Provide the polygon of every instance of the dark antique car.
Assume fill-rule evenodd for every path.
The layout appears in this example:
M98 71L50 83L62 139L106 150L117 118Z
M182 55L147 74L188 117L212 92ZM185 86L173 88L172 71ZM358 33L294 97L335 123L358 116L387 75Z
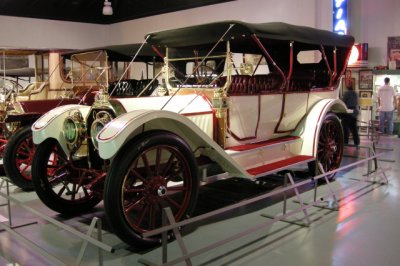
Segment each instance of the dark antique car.
M2 90L0 107L1 111L0 116L0 147L1 167L4 167L6 174L17 185L24 189L31 189L32 186L26 187L23 181L26 177L24 172L29 168L30 173L30 163L26 164L25 158L29 155L34 155L31 153L32 141L23 143L20 165L24 170L21 171L23 175L16 175L14 169L15 160L19 160L15 153L10 154L10 151L15 148L20 149L18 138L25 132L30 131L30 127L33 122L45 112L59 105L79 102L79 99L72 99L64 97L64 93L71 89L71 83L62 77L59 70L59 51L16 49L10 49L2 52L11 58L17 58L24 57L36 67L12 68L12 64L5 69L4 76L13 77L16 84L15 88ZM12 161L12 167L6 167L10 165L10 158ZM23 81L27 84L22 86ZM58 89L62 86L62 90Z
M31 170L32 160L36 150L32 139L31 125L41 116L57 107L73 104L82 106L94 104L94 94L100 90L114 89L114 86L136 52L141 46L141 44L130 44L126 45L118 45L88 49L64 53L58 58L49 61L50 69L57 63L57 69L53 70L48 82L42 82L41 86L37 89L34 88L29 92L20 93L15 97L20 100L12 101L13 107L13 113L9 112L5 120L5 124L7 128L14 127L12 132L7 139L3 140L7 143L4 153L4 166L6 174L11 180L15 184L24 190L29 190L33 189ZM138 92L132 91L121 92L126 83L120 83L120 88L116 89L114 94L122 93L126 96L133 96ZM38 90L44 96L38 98ZM125 76L129 75L128 71Z
M3 153L9 137L13 132L13 125L4 123L4 121L8 113L14 112L14 107L11 101L13 95L27 95L27 92L41 85L41 80L45 80L47 76L41 69L36 70L34 67L29 67L29 57L34 65L47 65L49 51L47 50L24 49L8 48L2 48L0 51L0 56L2 56L0 67L1 71L0 84L0 161L1 159L0 166L3 167ZM31 82L34 78L35 82Z
M298 165L303 164L315 170L315 163L320 162L326 172L340 167L343 149L343 135L341 123L336 114L347 112L344 103L338 99L339 92L338 87L347 62L354 39L350 36L341 36L327 31L281 23L268 23L254 24L235 21L226 21L152 33L146 36L146 41L156 49L167 49L158 53L164 55L163 78L165 96L132 98L109 103L113 106L119 106L125 113L108 122L92 140L103 162L111 162L104 185L104 203L106 214L115 233L126 243L143 247L159 243L159 237L143 238L142 233L160 227L162 208L170 207L177 222L190 216L195 207L201 178L205 181L216 176L249 178L255 180L259 177ZM71 164L65 156L70 151L57 136L40 133L47 121L39 119L33 127L35 140L40 134L40 142L35 159L34 174L40 180L37 184L47 191L48 202L52 201L52 208L62 212L72 211L72 203L68 209L62 199L82 206L81 210L94 206L97 188L93 183L75 174L70 174ZM87 136L87 131L80 132L77 125L74 135ZM81 169L74 163L75 171Z

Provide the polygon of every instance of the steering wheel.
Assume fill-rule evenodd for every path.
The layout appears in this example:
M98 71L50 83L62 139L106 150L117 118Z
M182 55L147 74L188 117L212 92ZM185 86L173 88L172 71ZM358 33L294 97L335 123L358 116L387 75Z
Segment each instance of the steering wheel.
M0 84L0 93L4 95L5 98L7 98L13 93L15 93L23 89L22 85L12 80L6 79L1 79Z
M197 67L194 67L193 76L196 78L197 84L202 85L208 84L211 83L213 74L215 74L215 69L207 65L201 65L196 68Z

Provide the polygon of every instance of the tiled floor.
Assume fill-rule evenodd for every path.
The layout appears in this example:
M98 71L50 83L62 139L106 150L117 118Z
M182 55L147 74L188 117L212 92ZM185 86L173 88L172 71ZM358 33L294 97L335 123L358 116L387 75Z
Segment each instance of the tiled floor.
M384 185L361 182L353 179L361 179L367 171L366 164L342 171L337 176L337 181L332 184L333 189L342 190L336 194L341 199L339 210L335 211L313 207L308 209L312 222L310 228L284 222L277 222L256 232L192 258L193 265L331 265L399 265L400 257L399 247L400 243L400 167L398 163L400 156L400 138L384 136L380 138L377 151L385 153L379 158L386 160L377 162L380 168L392 168L386 171L389 181L389 185ZM276 215L282 212L282 201L268 200L203 223L183 237L188 250L192 252L269 220L260 214ZM82 241L69 233L28 212L23 207L12 205L13 225L23 224L32 221L37 223L14 230L68 265L72 265L78 256ZM264 189L240 180L233 180L221 191L219 185L202 188L197 214L201 214L214 209L211 205L220 207L241 200L250 194L237 193L247 188L256 195ZM0 234L0 265L57 265L22 243L9 233L2 230ZM105 243L112 246L122 247L114 253L104 253L104 265L141 265L137 260L143 258L161 264L161 248L144 251L127 250L114 235L104 229L103 238ZM70 218L61 216L47 209L37 198L34 192L25 193L11 186L11 195L29 206L86 234L92 217L104 218L101 204L92 213ZM357 161L356 156L367 156L366 149L362 148L346 147L344 165ZM89 245L83 259L82 265L97 265L97 249ZM181 253L175 240L168 247L170 260L178 257ZM298 204L291 199L288 202L288 211L298 208ZM313 190L302 193L305 199L309 200L313 199ZM329 190L325 184L318 188L320 196ZM7 206L1 206L0 215L6 216ZM0 197L0 204L6 201ZM300 212L296 217L301 218ZM270 185L269 190L275 188Z

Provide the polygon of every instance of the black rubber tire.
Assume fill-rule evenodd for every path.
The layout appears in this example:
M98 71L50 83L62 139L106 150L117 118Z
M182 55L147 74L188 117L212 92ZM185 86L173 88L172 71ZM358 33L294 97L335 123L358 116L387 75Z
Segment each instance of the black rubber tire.
M31 126L25 126L16 131L9 139L4 152L3 163L6 176L9 177L13 184L19 187L25 191L30 191L34 189L32 181L31 174L29 170L23 174L22 174L20 169L17 166L17 160L22 159L28 163L27 167L32 164L33 155L35 151L35 145L33 144ZM24 152L20 153L22 149ZM25 147L21 147L22 144Z
M71 173L72 171L60 173L57 182L54 187L51 183L50 185L49 179L55 177L47 174L49 171L48 165L50 157L56 149L57 153L57 165L63 165L63 162L68 162L67 157L60 147L58 143L55 139L48 139L37 146L37 147L34 159L32 163L32 179L36 193L42 202L48 207L56 212L68 215L72 215L87 211L91 209L101 201L101 198L97 197L96 194L91 191L83 191L83 187L78 185L77 189L82 191L78 194L78 198L74 198L76 194L72 194L68 195L68 192L64 193L66 188L65 184L76 184L77 180L72 181ZM60 187L62 188L56 192L55 190L58 189L61 182L65 185ZM61 190L64 191L60 193Z
M332 113L328 113L324 118L321 126L320 133L318 137L318 144L316 161L308 163L310 175L315 176L321 174L321 171L317 167L317 162L321 162L325 173L339 168L343 157L344 139L343 128L339 118L336 114ZM334 180L335 173L327 176L329 180ZM335 145L331 145L332 142Z
M150 131L129 142L118 152L111 165L111 168L106 178L104 190L104 205L106 214L112 229L117 236L127 244L140 248L147 248L160 244L160 236L156 236L149 238L143 238L141 233L155 228L160 227L161 207L170 206L176 220L183 220L192 214L197 201L199 186L199 180L197 172L197 164L188 144L178 136L172 133L165 131ZM155 149L165 156L164 148L167 152L173 151L174 163L159 162L158 167L141 167L133 164L141 158L148 158L145 156ZM187 186L184 193L176 193L159 195L159 187L163 187L168 192L168 184L169 180L172 176L179 177L178 174L173 175L173 171L177 168L181 170L175 173L182 173L183 186ZM150 214L143 218L135 229L136 224L131 226L127 217L129 213L129 218L132 223L136 222L138 217L134 212L143 213L147 210ZM170 200L176 200L176 196L181 197L184 203L177 208L175 208L170 204ZM129 202L136 206L140 210L128 210L124 214L124 204ZM134 174L128 176L132 169L145 174L145 178L132 177ZM131 193L135 189L141 189L134 186L138 180L142 183L142 191ZM155 223L145 228L141 228L144 219L148 224ZM154 212L154 217L159 220L153 223L151 212ZM165 186L160 186L157 182L167 181ZM128 183L130 191L122 188ZM175 165L175 158L179 162ZM123 200L130 197L127 201ZM145 168L146 172L142 172ZM153 183L153 187L149 186ZM180 169L187 169L183 171ZM178 180L171 180L175 182Z

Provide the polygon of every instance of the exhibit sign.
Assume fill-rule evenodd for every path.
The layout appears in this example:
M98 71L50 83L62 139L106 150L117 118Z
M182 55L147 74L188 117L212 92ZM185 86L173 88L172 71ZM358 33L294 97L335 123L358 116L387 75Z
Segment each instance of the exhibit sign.
M399 69L400 67L400 37L388 37L388 50L387 52L389 69Z
M333 31L337 33L342 35L346 35L348 30L348 23L347 0L334 0L333 3Z

